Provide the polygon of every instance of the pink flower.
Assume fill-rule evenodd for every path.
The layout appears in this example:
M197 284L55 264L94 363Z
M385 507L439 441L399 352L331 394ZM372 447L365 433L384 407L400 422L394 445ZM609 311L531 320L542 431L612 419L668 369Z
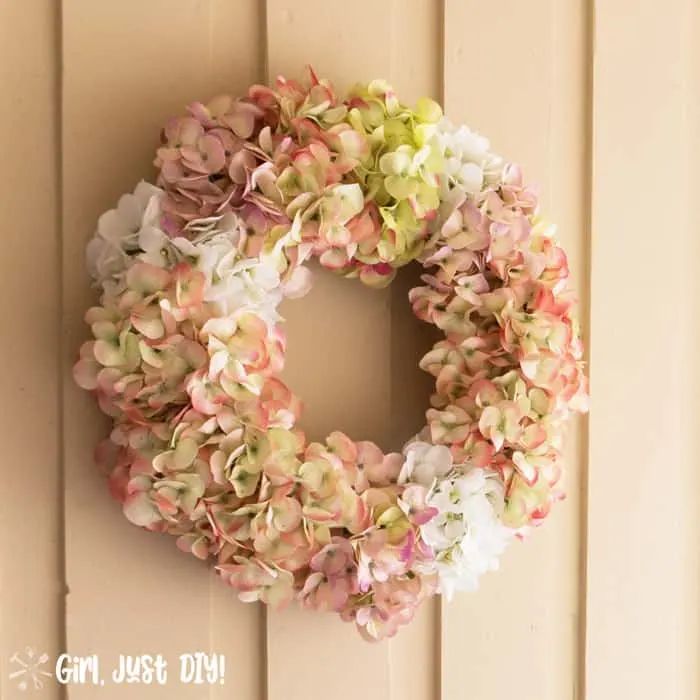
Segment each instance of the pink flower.
M431 431L431 437L434 442L438 444L449 444L462 442L469 435L473 421L470 415L456 403L447 407L444 411L440 411L433 409L429 409L426 414Z
M200 305L203 301L204 292L205 278L203 273L195 270L192 266L186 263L181 263L174 267L172 272L175 283L175 299L178 306L183 307L188 307Z
M393 579L384 584L377 584L374 604L361 607L345 616L354 620L362 637L368 641L377 641L393 637L401 626L411 621L419 604L427 597L435 592L435 583L432 579L414 576Z
M426 502L428 490L426 487L419 484L411 484L405 488L398 502L399 506L411 523L418 526L422 525L430 521L438 512L436 508L428 506Z
M505 443L513 444L517 442L521 433L520 421L522 416L519 407L511 402L503 401L496 406L489 405L485 407L479 420L479 428L483 436L492 442L497 451L501 449Z
M250 602L261 601L277 609L284 607L294 599L294 579L291 573L280 568L267 565L258 559L247 559L241 556L234 556L234 564L223 564L218 567L218 571L223 579L238 591L238 598L244 602Z
M368 441L357 442L357 465L358 473L355 487L360 493L371 486L380 487L389 485L397 479L404 459L400 454L392 453L385 455L377 445Z
M351 545L347 539L336 537L316 554L311 560L310 565L312 572L307 579L300 593L300 598L305 606L318 610L329 610L340 612L345 608L351 595L355 595L359 592L354 555Z

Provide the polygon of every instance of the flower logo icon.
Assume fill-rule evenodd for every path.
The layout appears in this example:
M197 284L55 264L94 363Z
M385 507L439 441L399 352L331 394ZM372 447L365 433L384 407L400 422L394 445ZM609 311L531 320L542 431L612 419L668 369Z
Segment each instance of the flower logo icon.
M48 654L44 653L40 655L31 647L27 647L23 652L15 652L10 658L10 663L17 668L11 672L9 676L12 680L17 680L17 687L22 691L26 691L31 684L34 690L41 690L44 686L44 679L53 677L51 672L47 671L42 667L50 660Z

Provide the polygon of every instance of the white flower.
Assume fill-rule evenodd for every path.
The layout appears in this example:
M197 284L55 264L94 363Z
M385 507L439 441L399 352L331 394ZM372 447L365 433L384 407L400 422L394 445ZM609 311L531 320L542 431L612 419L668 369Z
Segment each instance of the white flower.
M124 195L119 201L117 208L106 213L100 218L97 232L87 247L88 266L93 277L107 294L117 294L124 290L125 272L136 259L158 267L170 268L185 259L205 275L204 301L212 305L215 314L225 316L241 309L248 309L256 313L269 323L276 323L281 319L276 310L284 295L278 269L280 250L277 255L258 258L246 258L242 252L246 239L245 225L237 215L230 213L220 216L192 221L186 226L187 237L170 238L161 227L161 190L141 181L133 194ZM304 292L305 280L303 274L295 280L297 292Z
M453 461L450 449L443 445L433 445L426 442L417 441L408 443L404 448L403 453L405 457L405 461L400 472L398 480L399 484L410 482L430 487L436 479L440 479L446 476L452 468Z
M210 261L218 255L223 256L230 250L239 248L244 238L244 226L238 217L231 213L220 216L194 220L184 228L191 236L192 240L181 236L172 238L160 227L160 200L155 198L150 201L144 214L141 228L138 234L139 260L158 267L170 267L187 258L196 263L204 255Z
M297 265L282 283L281 289L284 298L291 299L301 298L311 289L312 283L312 275L310 270L304 265Z
M443 118L438 127L441 143L448 145L450 153L458 158L463 162L472 162L479 165L483 164L490 154L490 144L488 139L477 133L472 131L464 124L456 128L448 119Z
M171 238L158 226L152 223L147 223L139 232L138 241L139 247L142 252L137 256L140 260L156 267L171 267L184 257L197 257L199 253L195 245L183 237Z
M486 138L462 125L457 128L447 119L443 118L438 125L437 137L445 157L445 169L450 185L459 189L469 195L475 195L480 192L485 181L490 182L499 172L502 164L501 159L490 151L490 143Z
M139 233L145 220L150 222L153 210L152 202L156 202L163 191L142 180L137 186L133 194L125 194L120 198L116 208L105 212L98 221L97 231L88 244L86 251L86 260L89 273L107 294L115 294L123 289L123 275L131 261L130 254L138 251Z
M503 509L504 488L495 475L479 468L473 468L465 473L459 473L436 483L425 504L437 509L439 514L420 528L422 540L432 548L436 556L433 569L438 575L440 592L449 600L456 590L474 590L478 585L479 577L488 571L497 569L500 556L514 534L513 530L503 525L499 516Z
M119 245L95 235L89 242L86 249L86 262L88 271L91 276L102 288L105 293L112 295L119 293L123 286L122 279L124 271L128 265L129 257Z
M136 187L133 194L125 194L119 200L116 208L104 213L98 221L98 235L106 240L117 242L126 242L135 243L137 239L137 235L145 221L150 221L159 212L159 208L153 208L152 201L157 200L162 193L160 189L142 180Z
M239 309L249 308L257 313L267 322L275 322L280 319L276 309L282 299L279 274L274 266L255 258L243 258L240 252L238 236L228 233L220 233L196 246L198 254L197 267L206 277L204 300L213 304L218 315L228 315Z

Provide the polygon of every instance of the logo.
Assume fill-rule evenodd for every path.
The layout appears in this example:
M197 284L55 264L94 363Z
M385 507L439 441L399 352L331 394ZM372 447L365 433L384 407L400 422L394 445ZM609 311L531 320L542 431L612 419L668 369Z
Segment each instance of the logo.
M10 672L9 677L12 680L16 680L18 689L25 692L31 685L34 690L40 690L44 687L45 679L52 678L52 674L43 667L49 662L49 658L48 654L44 653L40 655L31 647L27 647L23 652L15 652L10 658L10 664L16 668Z

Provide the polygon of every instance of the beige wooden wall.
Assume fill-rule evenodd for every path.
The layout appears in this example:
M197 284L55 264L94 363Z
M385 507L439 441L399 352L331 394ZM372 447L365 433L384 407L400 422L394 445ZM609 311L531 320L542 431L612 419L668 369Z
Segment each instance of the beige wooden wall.
M289 700L506 700L618 700L692 700L699 697L700 477L693 439L700 425L698 225L695 220L700 152L700 9L696 0L596 0L457 0L0 0L0 213L2 217L0 363L0 697L172 699ZM487 133L498 150L523 164L530 179L541 183L544 201L570 253L589 350L593 394L591 418L577 422L569 437L569 497L527 544L510 548L500 573L486 578L479 594L425 605L415 622L392 642L369 646L334 618L244 606L198 562L179 553L171 541L139 531L124 520L91 463L91 449L106 427L92 404L70 381L70 366L85 332L80 318L91 299L82 253L98 214L148 174L159 125L186 102L298 71L307 61L339 85L380 76L389 78L407 101L426 93L444 102L449 115ZM321 275L310 298L289 308L289 379L308 404L306 425L313 436L335 427L392 448L417 425L428 391L414 364L427 342L404 302L409 272L385 294ZM226 683L211 687L180 685L174 677L166 686L57 686L22 693L9 678L12 654L29 646L50 656L98 654L106 667L122 654L216 651L227 656ZM341 360L311 365L310 324L327 353Z

